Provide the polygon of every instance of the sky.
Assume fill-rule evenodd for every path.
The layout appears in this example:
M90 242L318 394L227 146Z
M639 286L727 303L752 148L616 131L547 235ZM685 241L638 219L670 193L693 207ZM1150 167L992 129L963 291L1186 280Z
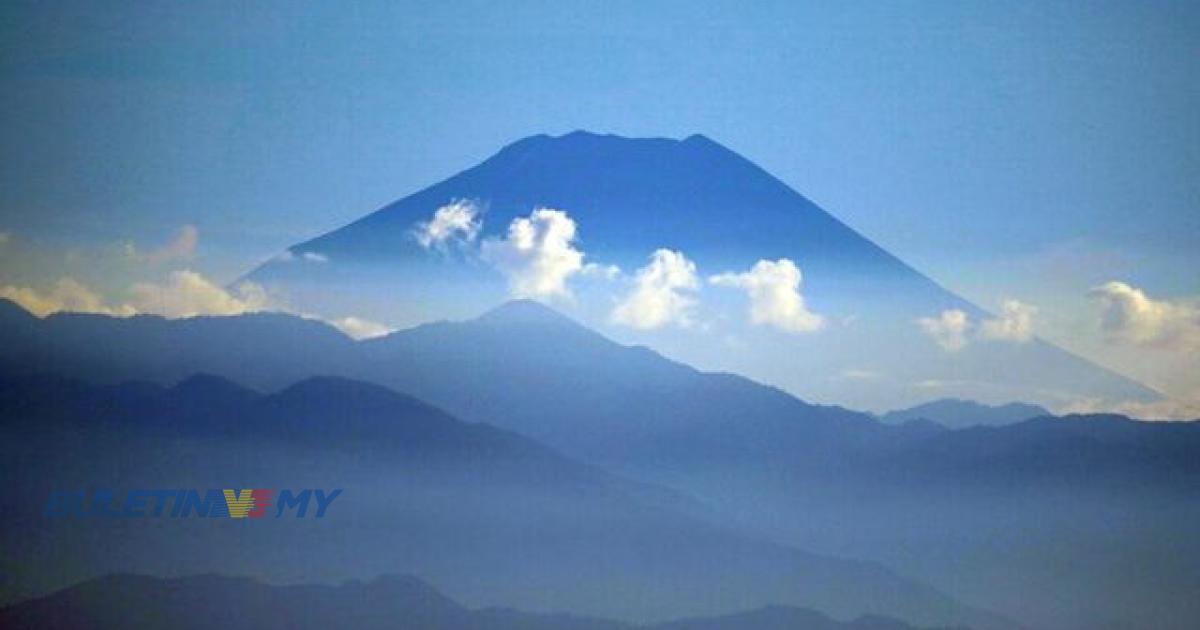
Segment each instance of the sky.
M1094 287L1120 280L1192 325L1200 291L1200 48L1200 4L1152 2L827 2L722 2L312 3L300 12L293 3L4 3L0 12L0 285L48 290L62 276L76 279L103 295L139 282L159 282L182 266L221 286L291 244L321 234L474 164L523 136L583 129L634 136L684 137L701 132L747 157L919 270L986 308L999 309L1006 298L1038 305L1038 334L1181 398L1200 397L1192 343L1115 344L1097 323Z

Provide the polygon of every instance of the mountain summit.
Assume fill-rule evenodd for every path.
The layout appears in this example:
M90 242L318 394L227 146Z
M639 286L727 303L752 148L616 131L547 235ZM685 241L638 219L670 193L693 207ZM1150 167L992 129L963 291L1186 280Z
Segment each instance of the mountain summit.
M481 163L340 228L294 246L245 277L289 297L294 307L332 316L355 314L401 326L474 315L516 296L535 297L624 342L642 344L701 368L736 372L783 387L807 399L871 408L897 408L937 397L958 397L991 402L1026 399L1054 409L1078 400L1154 400L1156 392L1028 335L1005 341L977 334L983 322L996 316L941 287L742 156L700 134L683 139L629 138L578 131L561 136L536 135L514 142ZM815 313L806 326L789 326L750 300L770 300L775 292L755 292L748 272L786 261L799 273L779 287L803 295L800 310ZM616 306L636 295L646 298L637 318L616 316ZM653 265L675 261L674 277ZM949 311L949 333L934 330ZM782 313L796 315L796 304L788 301ZM533 214L542 208L558 210L553 216Z

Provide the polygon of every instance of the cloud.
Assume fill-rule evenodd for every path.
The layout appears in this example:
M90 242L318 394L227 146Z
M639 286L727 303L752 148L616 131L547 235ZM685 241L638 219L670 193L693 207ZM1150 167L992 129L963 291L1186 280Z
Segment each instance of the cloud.
M956 352L964 348L968 344L966 335L969 325L968 315L963 311L958 309L949 309L941 312L937 318L928 317L920 318L917 322L927 335L935 340L939 346L950 352Z
M596 263L586 263L581 272L585 277L595 278L610 281L618 279L621 275L621 269L616 265L604 265Z
M340 330L347 335L357 340L383 336L393 332L393 329L383 324L351 316L336 319L324 320Z
M93 313L114 316L132 316L140 313L160 315L169 318L183 318L206 315L229 316L268 310L291 313L300 317L324 322L333 326L354 339L363 339L385 335L395 330L386 325L354 316L327 318L293 311L284 304L272 299L264 288L254 283L244 282L230 290L220 287L195 271L182 270L171 273L163 284L137 283L130 287L131 303L110 305L97 293L73 278L63 277L47 291L10 285L0 286L0 298L11 300L36 316L42 317L59 312Z
M612 322L640 329L653 329L669 324L687 326L691 325L690 312L696 301L688 294L697 290L699 285L695 264L679 252L660 248L652 254L650 263L638 270L633 280L634 287L630 293L617 304L610 317Z
M127 305L117 306L110 306L96 293L75 279L68 277L63 277L57 281L53 287L47 291L42 292L32 288L8 285L0 287L0 298L8 299L18 304L28 311L40 317L59 312L97 313L116 316L126 316L135 314L135 309Z
M583 270L584 253L575 248L576 224L565 211L538 207L527 217L516 218L510 224L505 237L485 240L482 244L481 256L508 277L511 294L517 297L539 297L570 296L566 283L570 276Z
M1170 399L1149 402L1133 401L1122 401L1114 402L1095 399L1083 399L1071 403L1057 410L1058 415L1073 414L1086 414L1113 413L1144 420L1193 420L1200 419L1200 401L1181 401Z
M1022 343L1027 342L1033 338L1033 321L1038 309L1031 305L1013 299L1003 301L1000 317L986 320L981 324L979 333L984 339Z
M748 272L739 274L726 273L711 277L709 281L715 285L741 289L746 292L750 300L749 316L752 323L760 325L769 325L788 333L805 333L820 330L824 325L824 318L808 309L800 289L802 281L801 270L790 259L782 258L776 261L760 260Z
M327 263L331 259L326 255L312 251L307 251L300 253L287 249L271 258L272 261L284 263L289 263L297 261L302 261L318 263Z
M189 224L181 227L173 239L159 247L148 252L139 252L133 243L125 243L125 254L131 259L154 264L180 259L189 259L194 256L198 243L198 231L196 227Z
M848 380L856 380L860 381L873 380L879 379L881 375L877 372L871 370L855 368L849 368L842 370L839 374L840 378Z
M468 243L473 241L478 235L482 224L478 217L480 208L471 200L456 200L437 209L429 221L416 223L413 233L419 244L426 249L433 247L442 248L447 243L453 241Z
M1112 281L1090 290L1089 295L1102 308L1100 326L1110 342L1161 348L1172 348L1189 351L1200 347L1200 305L1194 302L1175 302L1152 299L1142 290L1122 282Z
M189 270L180 270L171 273L166 284L143 283L134 284L130 289L133 307L139 312L156 314L171 318L191 317L201 315L232 315L267 310L273 307L263 286L250 282L243 282L231 290L227 290L213 283L199 273Z

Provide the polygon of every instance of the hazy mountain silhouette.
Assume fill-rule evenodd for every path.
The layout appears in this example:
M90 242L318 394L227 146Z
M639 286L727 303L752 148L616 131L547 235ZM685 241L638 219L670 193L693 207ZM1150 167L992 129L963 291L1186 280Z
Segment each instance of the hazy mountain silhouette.
M988 405L966 400L948 398L931 401L909 408L891 411L881 415L880 420L889 424L900 424L916 420L926 420L935 422L949 428L961 428L979 425L990 425L995 426L1015 423L1039 417L1053 415L1041 406L1025 403L1015 402L999 405Z
M885 617L865 617L842 623L810 609L774 607L718 618L700 618L654 625L638 626L614 621L557 614L536 614L507 609L470 609L457 603L415 577L386 575L368 582L352 581L335 586L317 585L270 585L251 579L206 575L169 579L140 575L120 574L92 579L43 597L0 609L0 625L11 630L70 628L98 630L173 628L180 630L298 630L346 627L358 630L388 629L425 630L904 630L914 627Z
M376 385L330 377L312 377L273 394L258 394L211 376L193 377L171 388L141 382L99 387L53 376L33 375L0 378L0 462L5 496L2 564L7 598L54 589L105 571L134 571L171 575L182 571L248 574L283 581L335 580L400 570L426 575L472 606L504 605L642 620L721 613L775 603L810 606L836 615L887 614L919 622L1009 627L1001 618L965 607L932 589L897 576L877 565L813 554L754 539L708 519L706 510L678 492L626 480L575 462L527 438L483 424L464 423L427 404ZM157 488L342 488L345 492L323 520L269 519L250 524L202 519L44 518L40 510L53 489L114 489Z
M745 323L745 298L736 292L712 287L699 292L701 318L709 324L707 334L669 328L645 332L610 329L688 363L779 384L805 398L868 407L892 408L917 403L915 382L938 380L944 394L980 400L1015 399L1057 404L1069 399L1153 399L1157 393L1042 341L1011 343L980 340L957 352L945 352L923 333L915 320L960 308L976 323L991 315L935 283L740 155L699 134L682 140L620 137L579 131L558 137L539 135L516 141L483 162L331 232L290 247L291 256L269 261L245 277L287 293L300 309L333 315L355 314L406 325L476 314L505 298L505 279L468 248L423 248L412 233L440 207L455 200L473 200L485 209L480 240L503 237L511 221L543 206L567 211L579 227L580 246L588 260L634 272L659 248L679 250L697 263L700 275L746 271L760 259L792 258L802 269L804 293L811 308L827 317L828 327L818 334L790 335ZM606 327L614 299L629 289L624 283L584 279L574 281L572 311L589 326ZM885 375L867 384L836 376L848 371ZM731 335L739 340L738 352L730 352L723 341ZM305 262L304 253L320 254L327 263Z
M1200 613L1184 594L1200 587L1200 570L1183 560L1200 553L1187 525L1199 517L1196 423L1143 423L1115 417L1042 418L1005 426L950 430L931 423L882 424L868 414L805 403L781 391L734 375L701 372L642 348L619 345L540 304L516 301L469 321L431 324L358 343L317 322L296 322L297 331L315 327L320 352L308 352L303 334L271 344L269 331L224 355L222 340L194 333L195 323L147 318L120 320L99 316L73 316L68 320L100 338L122 328L129 346L108 345L111 357L86 348L90 361L76 361L74 347L46 340L56 318L38 322L11 343L39 356L36 366L72 366L74 375L109 383L115 376L165 382L198 368L223 375L243 375L246 383L265 392L285 387L289 375L335 374L379 383L411 394L469 422L486 422L529 435L573 457L632 476L678 488L711 504L731 523L769 538L829 554L876 559L961 597L1052 628L1118 627L1149 621L1160 627L1187 627ZM205 325L227 331L228 339L252 338L264 316L212 318ZM137 344L139 326L150 327L164 352L150 352ZM219 424L219 414L201 414L198 424ZM7 355L0 362L10 372L23 369ZM239 394L217 391L213 399L237 398ZM245 345L260 351L246 358Z

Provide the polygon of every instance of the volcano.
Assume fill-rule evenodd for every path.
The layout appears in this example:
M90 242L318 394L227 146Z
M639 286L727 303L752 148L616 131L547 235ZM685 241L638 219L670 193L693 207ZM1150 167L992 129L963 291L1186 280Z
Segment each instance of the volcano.
M406 197L341 228L295 245L242 278L262 285L296 309L336 317L351 314L402 326L475 315L512 297L513 285L486 247L513 237L509 227L541 207L555 209L570 219L576 232L570 246L582 259L558 291L535 297L622 342L649 346L670 357L707 370L735 372L785 389L805 399L871 409L897 408L934 398L956 397L996 403L1022 399L1056 409L1075 401L1149 401L1160 397L1155 391L1035 337L999 339L977 334L982 323L997 316L951 292L880 247L742 156L699 134L683 139L629 138L578 131L558 137L539 135L519 140L478 165ZM718 275L746 273L760 261L790 260L803 274L799 292L822 325L790 330L755 318L746 293L705 280ZM629 327L613 314L618 303L637 288L638 271L661 249L677 252L694 266L694 280L681 288L688 315L660 326ZM433 246L418 233L440 209L456 204L471 208L471 224ZM926 325L949 311L962 317L960 342L939 344Z

